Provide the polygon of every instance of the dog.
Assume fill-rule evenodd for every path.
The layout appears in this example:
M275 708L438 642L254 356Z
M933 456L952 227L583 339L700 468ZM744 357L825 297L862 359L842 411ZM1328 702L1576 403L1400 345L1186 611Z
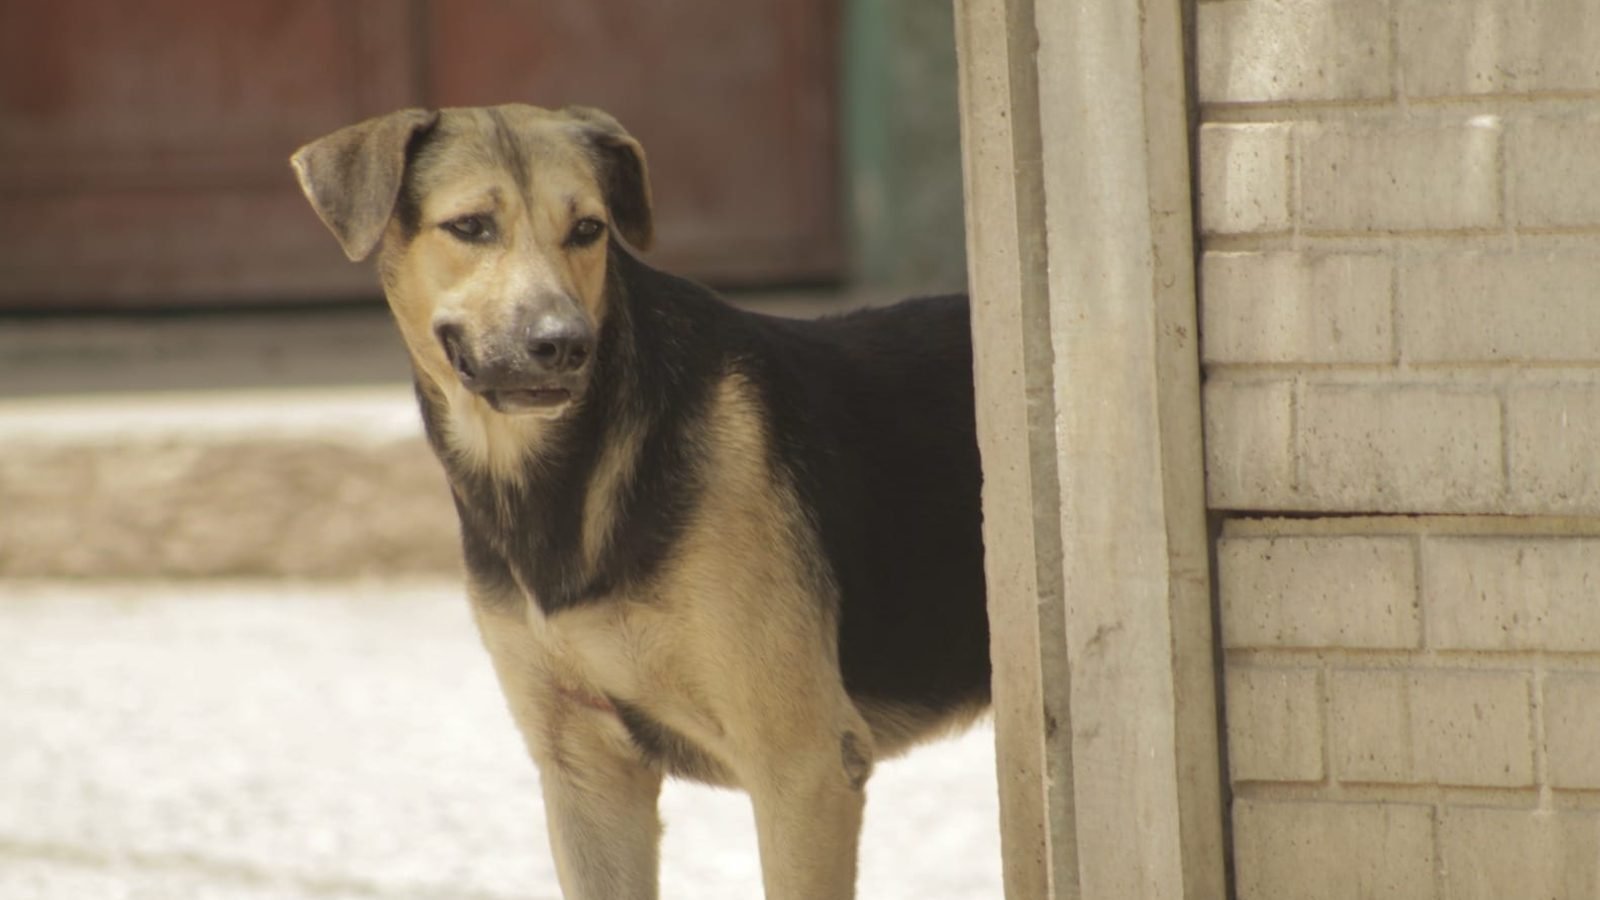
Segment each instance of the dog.
M976 720L989 704L990 675L968 299L941 296L809 321L741 311L698 284L651 268L638 257L653 241L651 190L643 148L611 116L591 108L504 107L403 110L344 128L301 147L290 160L306 197L353 262L379 250L377 272L412 363L425 432L445 471L459 516L469 602L517 727L539 769L554 858L565 897L584 900L657 897L661 781L667 774L746 790L754 810L765 893L769 900L852 898L865 785L875 762Z

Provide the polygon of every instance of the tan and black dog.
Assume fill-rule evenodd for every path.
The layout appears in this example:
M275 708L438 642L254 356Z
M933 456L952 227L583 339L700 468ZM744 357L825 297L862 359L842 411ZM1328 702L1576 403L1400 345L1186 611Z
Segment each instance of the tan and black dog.
M752 797L767 898L826 900L853 896L864 786L875 761L976 718L989 701L989 665L967 299L939 297L809 322L738 311L704 287L648 267L634 253L652 242L652 207L642 149L610 116L592 109L500 108L405 110L354 125L303 146L291 160L307 197L353 261L380 247L380 278L412 360L426 432L447 474L459 513L471 604L515 720L540 770L555 860L566 897L602 900L656 897L660 789L665 773L740 788Z

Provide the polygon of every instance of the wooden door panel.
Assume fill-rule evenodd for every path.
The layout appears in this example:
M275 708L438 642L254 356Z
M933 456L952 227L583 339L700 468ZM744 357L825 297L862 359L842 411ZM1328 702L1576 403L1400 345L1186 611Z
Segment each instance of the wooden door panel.
M648 145L657 192L659 264L714 280L767 281L835 275L838 271L832 86L832 21L807 0L665 4L634 0L563 2L400 0L48 0L0 0L0 308L178 305L370 296L376 292L368 270L348 264L299 195L285 160L298 143L362 118L404 106L524 100L550 106L581 101L611 109Z
M196 178L281 178L285 150L312 130L337 128L354 117L402 104L410 97L407 58L406 17L381 4L315 0L231 0L222 3L187 0L146 0L128 4L89 0L53 0L47 3L8 3L0 9L0 154L13 163L0 172L7 184L44 185L90 179L193 182Z
M827 3L709 0L693 3L663 3L658 0L558 3L482 0L469 4L436 0L428 4L423 46L428 100L440 106L525 102L554 108L575 102L600 107L615 115L645 147L651 173L660 242L652 258L663 266L723 281L812 278L837 275L840 252L834 114L834 27Z
M126 4L89 0L0 3L0 307L164 305L333 297L372 292L370 274L347 263L299 195L286 163L289 152L306 138L405 103L412 97L411 18L402 4L373 0L228 0L152 0Z
M295 188L225 189L162 187L25 193L0 204L0 240L5 242L0 264L0 305L16 297L18 306L36 303L36 298L58 298L64 305L137 306L269 300L315 300L375 294L377 284L369 267L350 264Z

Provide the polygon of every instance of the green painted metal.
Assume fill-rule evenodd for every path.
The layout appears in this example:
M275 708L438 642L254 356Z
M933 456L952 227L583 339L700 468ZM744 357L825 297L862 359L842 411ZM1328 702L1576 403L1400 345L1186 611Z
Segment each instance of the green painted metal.
M957 89L952 5L936 0L846 0L844 22L843 125L852 274L857 283L919 291L963 289L966 283Z

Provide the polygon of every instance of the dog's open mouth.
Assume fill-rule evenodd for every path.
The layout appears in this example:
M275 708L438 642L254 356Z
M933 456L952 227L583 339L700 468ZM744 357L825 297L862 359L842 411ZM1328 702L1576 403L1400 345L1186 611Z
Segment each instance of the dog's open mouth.
M572 398L572 392L564 388L529 388L525 389L491 390L484 392L482 396L496 412L509 413L552 409L566 403Z

